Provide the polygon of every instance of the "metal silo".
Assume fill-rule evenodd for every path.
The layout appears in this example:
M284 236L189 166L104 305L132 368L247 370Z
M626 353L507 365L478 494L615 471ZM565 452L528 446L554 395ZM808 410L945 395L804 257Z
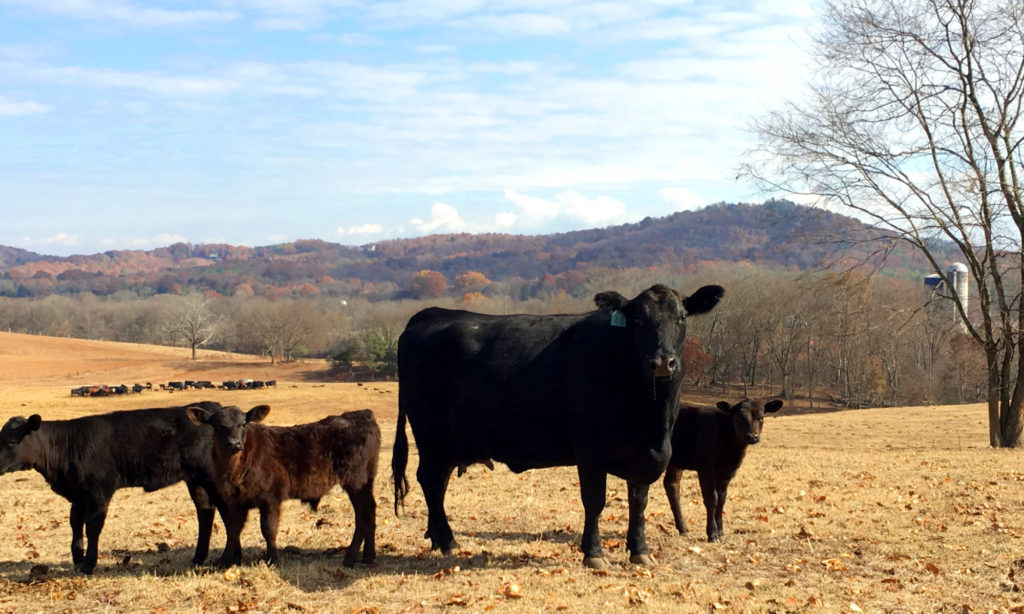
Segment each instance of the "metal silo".
M957 298L963 307L964 312L968 313L969 295L969 286L968 269L965 264L957 262L952 264L947 268L945 278L937 274L926 275L923 281L930 295L950 299ZM951 303L950 307L953 321L962 328L966 329L966 324L960 317L960 313L957 309L955 304Z
M968 267L962 263L958 262L950 265L946 272L947 278L952 287L952 289L962 306L964 313L968 313L969 298ZM967 326L960 318L959 312L954 307L954 320L963 327Z

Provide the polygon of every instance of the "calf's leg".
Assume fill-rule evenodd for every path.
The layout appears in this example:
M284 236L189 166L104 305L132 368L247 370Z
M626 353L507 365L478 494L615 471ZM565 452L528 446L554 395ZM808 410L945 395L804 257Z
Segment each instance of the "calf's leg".
M717 504L715 510L716 532L717 530L716 539L721 539L724 535L723 512L727 497L728 482L725 482L720 485L717 492Z
M581 546L584 556L583 562L584 566L595 569L607 568L608 564L604 557L599 530L599 517L605 505L606 487L606 474L599 470L585 470L582 466L578 466L578 473L580 480L581 495L585 518Z
M87 543L86 553L80 571L84 574L91 574L95 569L98 557L98 540L104 525L108 507L109 499L102 501L95 501L85 506L85 524Z
M232 505L227 507L226 512L223 518L225 526L226 539L225 548L219 564L226 567L237 564L241 564L241 557L240 534L244 526L248 510L243 510Z
M645 535L645 511L648 501L649 485L628 482L629 517L627 535L627 549L629 550L631 563L649 566L655 563L650 554Z
M717 525L716 513L719 505L718 496L718 489L716 484L714 478L706 474L697 473L701 488L703 501L705 506L707 519L706 524L706 533L709 542L717 541L721 535Z
M196 508L198 527L198 535L195 553L192 561L193 565L200 565L204 563L209 553L209 546L215 513L214 506L206 489L200 485L190 482L188 486L190 495Z
M343 561L346 566L354 566L361 546L363 550L362 563L371 564L375 559L376 503L373 494L373 486L371 481L361 489L357 490L346 488L355 513L355 526L352 541L348 547Z
M266 550L265 559L268 564L273 565L277 563L277 552L276 537L279 525L280 509L280 503L276 502L268 502L260 506L260 522L262 534L266 543Z
M680 496L680 482L682 474L682 470L669 466L666 471L664 478L663 483L673 516L676 529L680 534L684 534L688 532L688 528L682 512L679 498Z
M72 503L69 516L69 519L72 532L71 553L74 566L79 566L83 561L85 557L85 549L83 541L83 537L85 517L85 505L82 503Z

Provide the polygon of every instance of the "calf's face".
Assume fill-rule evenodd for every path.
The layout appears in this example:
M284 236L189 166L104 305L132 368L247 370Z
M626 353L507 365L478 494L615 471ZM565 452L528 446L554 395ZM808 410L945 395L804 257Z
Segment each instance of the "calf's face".
M230 455L242 451L244 447L245 430L249 423L262 421L271 409L268 405L259 405L244 413L236 406L225 406L213 411L198 407L188 407L187 412L190 419L197 424L208 424L213 427L215 444L219 449Z
M0 430L0 474L6 473L24 468L24 460L21 453L24 440L31 433L39 429L41 422L41 418L37 413L28 418L14 417L8 420Z
M777 399L766 402L759 400L745 399L734 405L730 406L727 402L721 401L716 405L720 410L731 415L737 445L746 445L759 443L765 414L777 412L783 405L783 401Z

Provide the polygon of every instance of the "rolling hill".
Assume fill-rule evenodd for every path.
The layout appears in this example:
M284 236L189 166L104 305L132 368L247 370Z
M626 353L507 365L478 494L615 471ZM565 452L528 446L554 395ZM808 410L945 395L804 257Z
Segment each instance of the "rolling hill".
M803 270L844 258L853 261L874 259L875 248L864 240L885 236L852 218L775 199L758 205L722 203L630 224L548 235L470 234L442 234L349 247L320 240L304 240L269 246L251 247L216 244L178 244L152 250L118 250L89 255L52 257L0 246L0 295L21 297L88 292L103 296L126 290L143 295L180 292L185 287L231 295L243 288L277 288L284 292L313 292L340 296L353 295L353 286L376 301L399 297L417 271L436 270L449 280L473 270L496 282L518 279L529 281L576 271L585 275L596 269L672 267L706 261L755 262L763 266ZM911 250L898 248L890 253L885 266L921 270L922 264Z

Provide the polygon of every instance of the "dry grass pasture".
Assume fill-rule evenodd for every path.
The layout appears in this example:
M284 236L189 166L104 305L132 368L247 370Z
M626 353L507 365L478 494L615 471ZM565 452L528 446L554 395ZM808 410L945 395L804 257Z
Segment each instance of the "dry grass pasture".
M624 482L611 478L601 530L612 569L598 574L582 567L578 545L583 513L573 468L540 470L520 474L474 466L449 489L448 510L461 550L449 557L430 551L424 537L426 509L414 478L417 459L413 453L408 473L414 485L403 515L394 516L389 478L397 405L396 383L323 383L317 376L326 366L317 362L271 366L252 357L203 352L194 363L182 349L0 334L0 419L40 412L44 418L65 418L119 409L163 406L207 399L248 407L265 402L273 406L268 422L291 425L350 409L373 408L384 434L378 493L378 560L374 565L343 568L341 548L348 544L354 520L347 500L337 488L314 514L296 502L285 504L279 540L283 557L275 569L256 562L264 549L254 512L243 536L245 565L228 569L189 566L196 534L194 509L182 484L149 494L130 488L115 495L102 537L98 571L88 579L72 572L69 550L68 506L33 470L0 476L0 611L19 612L600 612L955 612L1024 611L1024 533L1024 457L1021 452L988 449L983 406L925 407L774 416L767 420L762 443L752 448L732 485L725 513L725 541L713 545L703 541L704 515L695 476L684 477L684 510L693 532L676 536L662 487L654 484L648 509L648 539L659 565L651 569L631 566L624 545L627 511ZM74 398L68 393L73 385L240 378L278 379L278 389L261 391L149 392L117 398ZM218 518L212 546L217 557L225 538Z

